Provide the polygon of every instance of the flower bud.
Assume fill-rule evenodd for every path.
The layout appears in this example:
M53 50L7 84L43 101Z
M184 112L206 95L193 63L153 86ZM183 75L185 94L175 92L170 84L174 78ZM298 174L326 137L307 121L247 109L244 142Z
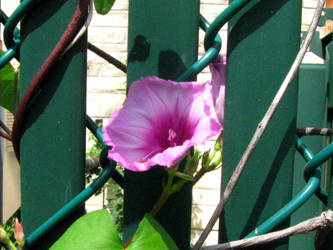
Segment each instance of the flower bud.
M14 220L13 218L14 226L14 236L16 240L19 245L20 246L22 247L23 246L25 241L24 236L23 228L21 224L19 222L17 218L15 218Z

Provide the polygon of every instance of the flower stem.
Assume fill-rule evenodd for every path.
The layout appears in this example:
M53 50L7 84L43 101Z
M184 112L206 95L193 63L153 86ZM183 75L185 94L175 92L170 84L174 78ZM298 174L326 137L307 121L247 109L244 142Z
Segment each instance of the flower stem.
M17 248L14 243L13 243L10 239L8 243L7 243L11 250L17 250Z
M172 167L167 169L168 177L167 183L163 189L163 190L158 200L153 207L150 212L150 215L154 217L155 217L162 207L163 207L170 195L178 191L179 190L178 186L176 189L175 186L175 185L179 186L179 184L178 182L174 184L173 181L177 171L181 162L178 163L178 164Z
M206 172L207 172L209 171L205 168L201 167L199 171L198 171L194 177L193 184L192 183L193 187L201 178Z
M155 217L160 210L163 206L171 194L171 193L166 191L165 189L161 194L159 199L155 204L153 208L151 209L150 214L151 216Z

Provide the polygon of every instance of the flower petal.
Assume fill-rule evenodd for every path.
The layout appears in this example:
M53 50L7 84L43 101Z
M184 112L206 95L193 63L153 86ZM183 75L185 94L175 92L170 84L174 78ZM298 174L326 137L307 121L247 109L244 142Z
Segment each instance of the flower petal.
M129 90L129 92L122 109L115 112L109 122L107 126L103 128L103 137L105 142L112 147L108 154L109 157L118 162L125 168L135 171L147 171L151 166L158 165L170 167L180 160L189 148L197 144L202 143L209 138L218 134L221 130L221 126L218 121L215 110L209 82L204 83L188 82L176 82L160 79L156 77L145 77L133 83Z
M212 74L212 88L215 107L218 118L221 124L223 124L224 120L224 112L225 94L226 72L226 57L224 57L220 55L218 55L215 59L209 66L210 70Z

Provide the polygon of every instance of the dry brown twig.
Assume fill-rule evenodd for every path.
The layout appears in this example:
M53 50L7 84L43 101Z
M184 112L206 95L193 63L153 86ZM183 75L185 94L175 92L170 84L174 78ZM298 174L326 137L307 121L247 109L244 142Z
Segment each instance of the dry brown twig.
M333 133L333 129L327 128L320 128L310 127L307 127L303 128L297 128L296 133L296 134L301 137L302 136L321 135L322 136L331 136Z
M262 120L259 124L250 142L242 156L229 181L212 216L203 232L194 246L192 250L197 250L201 247L215 224L231 194L243 171L245 166L257 145L270 121L274 114L286 91L289 86L294 78L305 54L309 47L311 41L313 37L321 15L321 13L325 4L325 0L319 0L310 26L306 37L290 69L280 87L267 111Z
M224 250L234 248L241 248L246 247L268 243L277 240L291 236L296 234L300 234L307 233L314 230L324 228L329 228L327 227L333 228L333 210L329 210L324 212L319 216L302 222L294 226L285 229L270 233L245 239L230 242L222 244L209 246L201 248L203 250Z

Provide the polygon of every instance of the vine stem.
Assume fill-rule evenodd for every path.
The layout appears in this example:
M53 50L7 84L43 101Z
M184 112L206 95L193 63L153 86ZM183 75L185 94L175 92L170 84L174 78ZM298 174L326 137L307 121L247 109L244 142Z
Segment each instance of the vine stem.
M201 178L202 177L208 172L208 170L202 167L201 167L199 171L198 171L194 177L194 179L192 185L194 186Z
M10 141L11 141L11 138L8 134L1 131L0 132L0 137L2 137Z
M10 240L9 239L8 246L9 246L11 250L17 250L17 248L14 243Z
M214 245L201 248L203 250L224 250L234 248L241 248L246 247L268 243L277 240L285 238L296 234L300 234L307 233L314 230L319 229L324 229L333 228L333 213L332 209L322 213L320 216L312 218L297 224L297 225L281 230L274 232L240 240L233 241L217 245Z
M11 131L10 130L6 125L5 123L0 120L0 127L9 135L11 135Z
M40 88L43 82L43 80L47 75L53 66L62 55L63 52L66 48L70 41L74 38L76 33L81 26L85 18L88 11L89 0L81 0L78 6L75 11L71 20L57 44L33 78L22 98L15 116L14 122L12 130L12 141L15 154L19 162L20 159L20 143L23 124L26 113L31 100Z
M154 217L155 217L160 210L163 206L169 197L173 192L172 191L173 181L176 173L179 167L180 161L179 163L175 165L175 166L168 169L167 168L168 178L166 186L164 186L163 190L158 200L153 207L150 212L150 215Z
M154 207L151 209L150 214L151 216L155 217L160 210L163 206L171 194L170 192L165 191L164 190L160 196L159 200L155 203Z
M280 87L267 111L262 120L259 124L250 142L242 156L231 177L211 218L203 232L200 236L198 240L194 245L193 250L198 250L202 246L208 235L211 230L219 217L225 205L229 199L233 190L239 179L246 165L269 123L281 101L287 89L290 85L295 76L308 48L313 37L321 15L325 2L325 0L319 0L313 17L312 22L309 28L308 33L301 48L298 53L290 69Z

